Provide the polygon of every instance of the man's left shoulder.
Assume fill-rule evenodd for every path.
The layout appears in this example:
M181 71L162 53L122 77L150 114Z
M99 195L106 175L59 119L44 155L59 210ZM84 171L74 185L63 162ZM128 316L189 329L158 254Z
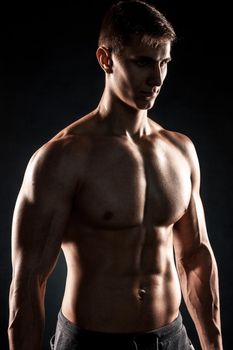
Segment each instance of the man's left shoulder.
M191 139L185 134L183 133L171 130L164 129L162 130L161 131L162 135L168 139L171 142L175 144L178 144L176 145L182 147L186 147L193 143Z
M192 179L198 179L200 175L200 170L199 161L196 149L194 144L190 137L182 133L174 131L166 131L166 137L173 146L180 152L187 162L190 168L191 175Z
M190 137L183 133L176 131L167 129L150 119L151 120L149 120L152 131L152 135L154 135L156 140L159 135L159 138L163 139L166 143L168 143L174 147L182 153L185 157L190 159L195 158L197 157L195 145L194 144Z
M192 157L196 152L194 144L190 137L185 134L180 132L163 129L162 131L161 129L161 133L166 140L171 143L181 151L184 155L188 157Z

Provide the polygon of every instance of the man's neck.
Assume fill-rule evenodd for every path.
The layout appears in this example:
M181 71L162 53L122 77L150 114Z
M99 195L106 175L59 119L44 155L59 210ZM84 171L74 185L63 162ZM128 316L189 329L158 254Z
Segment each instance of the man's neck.
M103 96L97 108L99 117L103 120L105 120L111 132L116 135L124 135L133 138L139 138L145 135L150 134L150 127L148 121L147 110L137 110L121 102L119 103L113 103L108 100L107 103Z

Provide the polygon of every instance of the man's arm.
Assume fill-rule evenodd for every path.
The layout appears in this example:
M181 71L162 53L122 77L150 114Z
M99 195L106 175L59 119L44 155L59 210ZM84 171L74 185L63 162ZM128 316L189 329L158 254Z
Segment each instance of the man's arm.
M207 232L204 212L200 195L200 172L198 159L193 145L191 141L187 141L187 154L191 169L191 179L192 189L189 206L185 214L174 226L174 245L177 268L180 280L183 297L189 312L197 330L200 342L203 350L218 350L222 349L222 345L220 315L219 288L217 264L210 244Z
M9 298L10 315L8 331L10 350L26 350L31 349L36 350L41 348L44 325L44 299L47 279L54 268L59 254L64 231L71 209L73 195L76 183L73 172L69 170L69 158L64 150L64 145L60 140L46 144L31 159L26 170L23 183L17 199L13 217L12 230L12 262L13 272Z

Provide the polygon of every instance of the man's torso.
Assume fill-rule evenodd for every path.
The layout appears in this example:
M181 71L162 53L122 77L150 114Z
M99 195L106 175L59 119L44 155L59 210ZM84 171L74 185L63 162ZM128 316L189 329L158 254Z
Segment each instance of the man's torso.
M92 132L82 132L82 128L77 128L77 134L74 138L79 146L79 138L84 140L88 147L83 149L83 164L80 164L73 151L74 163L83 168L83 178L75 193L72 211L62 246L67 264L67 278L62 310L65 316L80 327L90 330L116 332L126 332L145 331L161 327L177 318L181 297L179 282L175 266L173 250L173 225L184 213L188 205L191 191L190 168L179 135L162 129L137 140L124 136L109 135Z

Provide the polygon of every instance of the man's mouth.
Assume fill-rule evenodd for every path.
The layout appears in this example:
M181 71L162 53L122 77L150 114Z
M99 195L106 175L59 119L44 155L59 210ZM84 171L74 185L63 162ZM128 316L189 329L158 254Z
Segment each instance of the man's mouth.
M152 98L156 97L156 92L154 91L142 91L140 92L144 95L143 96L150 98Z

